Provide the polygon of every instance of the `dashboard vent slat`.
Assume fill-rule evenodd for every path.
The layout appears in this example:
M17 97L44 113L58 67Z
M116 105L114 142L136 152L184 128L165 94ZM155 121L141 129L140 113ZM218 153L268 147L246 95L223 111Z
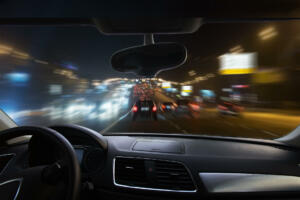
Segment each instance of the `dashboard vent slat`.
M156 173L157 183L160 187L177 190L195 190L195 187L191 178L185 166L180 163L164 161L156 161Z
M169 191L192 192L197 191L191 176L184 165L177 162L157 160L139 158L135 158L117 157L114 162L114 169L115 167L114 176L114 182L120 186L140 188L145 189L164 190Z
M133 186L140 186L142 187L147 186L146 175L145 171L144 160L135 159L121 158L117 158L115 161L115 181L119 184L121 184Z

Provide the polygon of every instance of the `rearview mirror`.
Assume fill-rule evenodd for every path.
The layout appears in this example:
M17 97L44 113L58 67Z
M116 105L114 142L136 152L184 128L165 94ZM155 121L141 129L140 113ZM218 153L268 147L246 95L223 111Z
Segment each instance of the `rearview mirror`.
M140 46L132 47L118 51L112 56L111 61L112 67L116 70L120 72L132 72L138 75L143 76L147 76L152 77L158 74L159 72L176 68L185 63L187 56L187 51L184 45L173 43L155 43L157 44L152 44Z

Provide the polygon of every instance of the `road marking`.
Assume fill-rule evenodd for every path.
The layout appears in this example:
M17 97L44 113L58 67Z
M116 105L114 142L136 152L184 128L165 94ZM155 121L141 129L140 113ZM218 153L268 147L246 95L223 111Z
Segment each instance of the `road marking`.
M186 130L182 129L181 130L182 132L186 134L188 133Z
M242 128L250 130L251 128L245 125L240 125L241 128L242 126Z
M119 122L125 118L125 116L126 118L128 114L132 112L130 111L128 112L115 121L111 124L99 132L101 133L105 133L106 132L114 126Z
M166 117L161 114L156 115L158 116L158 119L165 120L166 120Z
M230 122L226 121L223 122L228 125L232 126L234 125Z
M189 133L183 129L179 128L181 127L179 126L170 120L167 120L170 124L178 130L184 133Z
M176 124L173 125L178 129L182 129Z
M262 131L262 132L272 136L278 137L279 135L276 134L269 131L263 130Z

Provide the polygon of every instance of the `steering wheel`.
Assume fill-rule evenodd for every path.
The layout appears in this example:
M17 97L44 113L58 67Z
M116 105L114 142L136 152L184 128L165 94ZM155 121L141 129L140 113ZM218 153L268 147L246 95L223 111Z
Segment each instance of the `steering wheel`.
M16 162L12 163L9 167L0 174L0 183L8 183L12 180L19 181L19 185L14 199L30 200L35 199L59 199L55 195L58 189L58 185L63 180L55 180L58 174L64 173L64 191L60 191L60 198L67 200L76 200L80 190L80 180L81 176L80 167L74 149L68 140L58 132L52 129L43 127L24 126L8 129L0 132L0 141L5 141L17 137L26 135L41 136L48 140L59 152L59 160L57 160L53 163L49 165L40 165L29 167L20 166L20 163ZM8 192L8 189L4 190Z

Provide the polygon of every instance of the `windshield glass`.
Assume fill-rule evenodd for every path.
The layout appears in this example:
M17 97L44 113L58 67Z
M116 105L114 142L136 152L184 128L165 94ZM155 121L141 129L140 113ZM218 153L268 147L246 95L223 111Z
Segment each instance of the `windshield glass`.
M273 139L287 134L300 124L300 30L299 21L281 21L275 22L205 24L194 34L172 35L154 35L155 42L177 42L186 46L188 53L187 62L179 68L159 73L156 78L143 78L130 74L115 72L110 66L110 58L113 53L121 49L143 44L143 36L129 35L108 36L100 34L95 28L78 26L64 27L0 27L0 109L4 110L19 125L49 125L74 123L107 133L128 132L155 133L188 133L195 134Z

